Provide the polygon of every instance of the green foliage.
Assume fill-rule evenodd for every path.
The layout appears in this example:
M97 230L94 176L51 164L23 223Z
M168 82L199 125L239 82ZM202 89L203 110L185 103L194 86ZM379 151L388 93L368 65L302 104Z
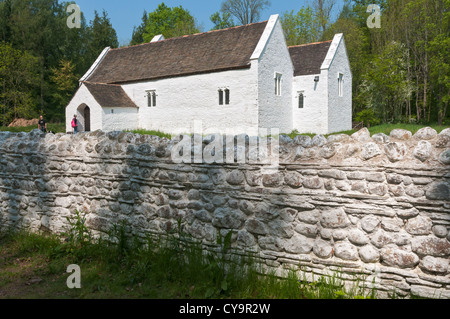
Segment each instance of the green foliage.
M235 26L233 19L230 13L226 12L223 12L221 16L220 12L215 12L210 18L211 22L215 25L214 26L211 30L216 30L229 28Z
M281 20L286 41L288 46L310 43L318 41L320 39L319 22L313 11L312 7L306 6L308 7L302 7L296 14L293 9L291 12L286 12L282 15Z
M155 11L149 13L147 22L143 36L144 42L150 42L154 36L162 34L165 39L186 35L193 34L200 32L199 28L196 23L195 18L191 15L189 11L185 9L181 6L172 8L167 6L162 2Z
M145 9L142 18L142 20L141 24L137 27L135 27L133 28L132 39L130 43L130 45L136 45L141 44L145 42L143 37L148 20L148 14L146 10Z
M148 135L158 136L158 137L171 139L173 135L159 131L149 130L142 129L138 129L136 130L125 130L125 132L130 132L135 134Z
M2 121L3 126L15 116L29 118L35 117L37 113L44 114L49 121L60 120L64 118L63 104L66 99L66 90L61 90L58 83L53 82L55 69L65 72L61 68L61 61L71 61L71 74L78 76L85 73L106 46L117 47L119 42L105 11L101 17L97 12L93 21L88 25L85 20L83 13L81 13L81 28L68 28L67 19L69 15L66 11L68 5L75 2L60 2L56 0L2 0L0 4L0 43L6 43L26 56L33 57L35 60L32 67L26 67L31 59L21 59L25 65L14 65L14 72L21 72L25 74L31 69L33 77L30 81L26 76L21 81L20 90L9 90L0 85L0 94L6 95L9 100L14 100L23 105L28 105L29 110L15 115L8 104L7 112L1 112L7 119ZM0 99L0 104L6 105L4 100Z
M355 119L355 121L359 122L363 122L366 127L369 128L373 125L379 124L380 120L375 115L373 109L365 109L356 114Z
M55 108L50 111L55 114L49 117L54 119L58 119L62 122L64 122L64 117L61 115L65 114L65 108L69 102L76 90L79 76L75 75L75 67L71 61L61 60L58 67L51 68L51 74L50 79L55 86L54 87L53 99Z
M0 42L0 122L4 125L9 124L14 118L23 117L31 117L36 114L35 109L35 101L31 93L31 89L39 77L35 71L38 65L38 60L28 53L13 48L11 44Z

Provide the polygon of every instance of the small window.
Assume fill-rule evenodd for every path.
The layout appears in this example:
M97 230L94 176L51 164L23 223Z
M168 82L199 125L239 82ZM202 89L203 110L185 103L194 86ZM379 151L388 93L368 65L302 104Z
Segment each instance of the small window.
M282 74L278 73L275 73L275 95L277 96L281 96L281 84Z
M230 91L227 87L226 89L220 89L218 90L219 96L219 105L229 105L230 103Z
M339 97L343 97L343 75L344 74L340 73L338 75L338 93Z
M229 89L225 89L225 104L228 105L230 104L230 91Z
M299 92L298 97L298 107L299 109L303 109L304 107L304 96L303 92Z
M153 91L147 91L148 107L156 107L156 91L152 90Z
M224 103L224 95L223 97L224 93L223 90L220 89L218 92L219 92L219 105L223 105Z

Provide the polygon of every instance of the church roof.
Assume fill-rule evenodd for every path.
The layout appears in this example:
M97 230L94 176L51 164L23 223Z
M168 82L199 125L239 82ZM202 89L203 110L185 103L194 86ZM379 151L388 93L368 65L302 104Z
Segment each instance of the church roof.
M267 25L267 21L225 29L174 38L128 47L109 50L94 71L86 80L90 82L114 84L119 84L187 75L216 72L250 67L250 59Z
M330 48L332 41L325 41L323 42L319 42L289 47L289 50L294 67L294 76L309 75L320 74L320 70Z
M103 107L137 107L133 102L128 96L120 85L101 84L97 83L83 82L83 83L98 103Z

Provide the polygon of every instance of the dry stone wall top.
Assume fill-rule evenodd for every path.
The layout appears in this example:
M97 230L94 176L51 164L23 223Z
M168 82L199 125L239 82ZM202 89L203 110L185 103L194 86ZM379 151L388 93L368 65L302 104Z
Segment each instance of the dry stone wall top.
M355 274L362 276L382 292L394 290L403 295L414 294L427 297L450 298L450 128L438 133L430 128L424 128L413 134L404 130L393 130L390 135L378 134L371 137L366 128L352 135L314 136L298 136L292 139L285 135L268 140L271 158L277 157L276 165L248 161L255 156L250 146L252 138L241 136L223 139L237 144L215 144L219 136L192 136L193 145L184 155L188 162L176 162L172 156L181 154L177 148L186 136L179 136L171 139L121 132L93 132L74 135L0 132L0 228L23 228L35 231L62 232L67 226L66 217L73 216L76 210L86 211L88 226L99 236L107 232L114 224L126 222L133 236L157 235L180 229L213 250L217 237L232 231L232 251L238 255L252 253L268 266L279 270L300 265L309 275L322 275L338 269L346 274L350 282ZM210 163L197 156L205 150L214 155L220 154L237 162Z

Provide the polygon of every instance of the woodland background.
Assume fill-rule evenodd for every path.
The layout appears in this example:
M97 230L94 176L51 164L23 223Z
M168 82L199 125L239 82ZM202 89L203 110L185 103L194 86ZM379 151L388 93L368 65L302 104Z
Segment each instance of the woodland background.
M336 20L331 18L335 9L335 0L313 0L309 5L296 8L289 12L280 13L288 46L333 39L335 33L344 33L353 75L353 109L354 121L372 125L387 123L411 123L449 125L450 121L447 112L450 96L450 0L346 0ZM81 28L68 28L66 23L69 15L66 11L68 5L76 2L64 2L56 0L0 0L0 125L6 126L16 118L36 118L42 113L49 122L64 122L65 107L78 87L78 80L89 68L105 47L119 48L117 35L106 12L95 12L95 18L89 22L81 15ZM172 8L161 3L155 11L143 13L141 21L137 21L129 45L149 42L154 35L161 34L168 38L208 31L201 28L193 14L181 6ZM261 13L270 7L270 2L265 0L224 0L220 12L210 13L215 30L260 21ZM367 19L373 13L367 12L368 4L377 4L381 9L381 28L368 28Z

